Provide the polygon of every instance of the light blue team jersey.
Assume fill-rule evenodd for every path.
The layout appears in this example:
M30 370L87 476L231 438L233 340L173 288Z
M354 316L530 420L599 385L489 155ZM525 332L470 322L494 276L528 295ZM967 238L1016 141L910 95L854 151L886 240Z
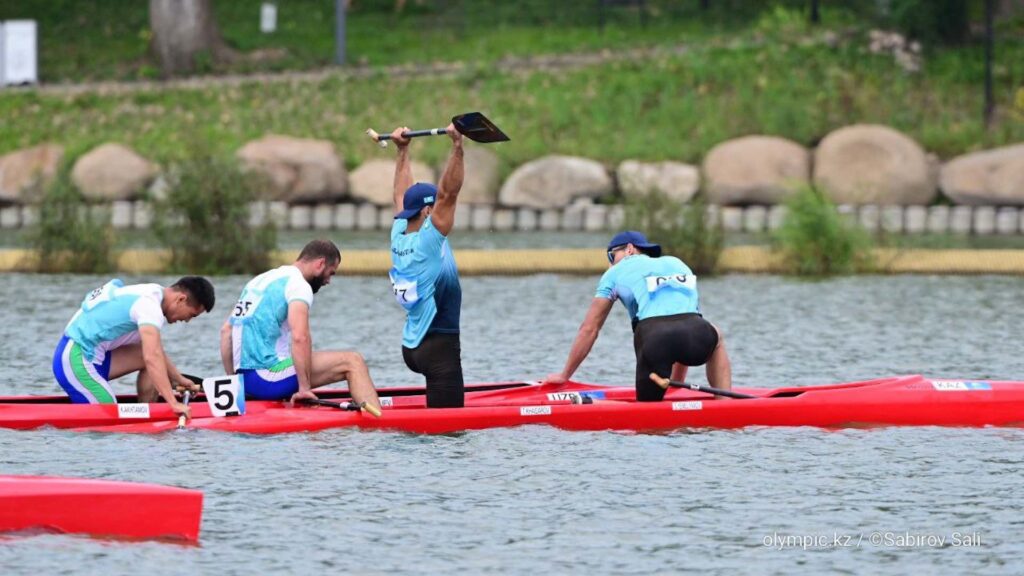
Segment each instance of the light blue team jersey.
M166 321L161 308L164 288L157 284L126 285L119 279L113 279L86 296L77 312L66 327L65 334L82 348L85 357L95 364L103 363L108 352L122 346L138 343L141 339L138 329L143 325L151 325L161 330Z
M653 317L690 313L699 313L699 298L695 276L688 266L676 257L668 256L654 258L641 254L625 257L604 273L598 285L595 297L621 301L633 322Z
M441 234L428 216L418 232L405 234L408 224L406 219L396 219L391 230L391 254L393 266L389 274L395 299L409 313L403 331L403 347L417 348L428 333L458 334L461 308L461 289L454 257L445 236Z
M247 283L229 318L232 329L233 361L235 370L244 369L249 370L266 369L291 356L291 332L287 322L288 306L292 301L301 301L312 307L313 295L311 287L297 267L286 265L261 274Z

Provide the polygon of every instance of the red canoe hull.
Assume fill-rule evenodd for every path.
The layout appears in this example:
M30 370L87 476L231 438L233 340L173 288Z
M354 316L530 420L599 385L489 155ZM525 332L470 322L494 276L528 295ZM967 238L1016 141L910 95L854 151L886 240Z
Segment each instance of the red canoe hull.
M203 494L199 491L149 484L56 477L28 476L0 476L0 531L41 531L82 534L94 536L136 539L164 539L194 542L199 539Z
M679 389L671 389L664 402L640 403L633 401L633 388L582 384L523 386L504 390L478 391L467 394L467 407L455 409L423 409L423 396L407 395L392 397L381 418L324 407L290 408L279 402L248 402L246 416L213 419L204 405L197 404L189 428L255 434L315 431L342 427L422 433L447 433L456 431L538 424L569 430L661 431L688 428L737 428L749 426L813 426L829 428L879 426L1019 426L1024 424L1024 382L934 380L915 375L833 385L770 389L736 389L758 397L750 400L716 400L703 393ZM31 405L41 410L35 416L17 411L26 405L6 404L0 398L0 427L27 428L45 425L103 432L154 433L175 429L177 423L165 405L150 405L149 419L119 418L114 406ZM570 404L567 398L573 394L589 396L593 404Z

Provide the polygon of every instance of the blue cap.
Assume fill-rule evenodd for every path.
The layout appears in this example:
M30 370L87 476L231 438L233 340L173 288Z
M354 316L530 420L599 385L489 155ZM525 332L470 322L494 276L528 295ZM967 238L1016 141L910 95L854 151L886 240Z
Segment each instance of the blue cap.
M408 219L415 216L426 206L431 206L435 204L437 193L437 186L427 183L417 182L406 190L403 201L403 210L395 216L395 219Z
M615 235L609 243L608 249L610 249L628 244L632 244L646 254L652 257L660 257L662 253L661 245L649 243L646 237L643 233L636 231L624 231Z

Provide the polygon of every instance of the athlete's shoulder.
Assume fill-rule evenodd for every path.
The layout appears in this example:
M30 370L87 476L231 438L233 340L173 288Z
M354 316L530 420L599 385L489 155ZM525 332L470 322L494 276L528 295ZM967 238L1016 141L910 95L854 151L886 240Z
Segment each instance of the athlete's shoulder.
M160 302L162 301L164 288L162 285L154 283L147 283L143 284L138 284L123 286L117 289L117 296L135 296L148 298Z
M657 259L663 261L666 266L672 269L674 269L687 274L691 274L692 272L688 265L680 259L674 256L663 256Z
M394 219L391 229L391 239L392 243L393 243L404 234L408 227L408 219Z

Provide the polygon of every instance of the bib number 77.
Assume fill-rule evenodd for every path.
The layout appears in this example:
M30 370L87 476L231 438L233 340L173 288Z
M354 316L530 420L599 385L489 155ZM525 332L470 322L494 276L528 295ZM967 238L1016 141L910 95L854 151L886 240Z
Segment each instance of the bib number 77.
M202 387L212 414L216 417L233 416L241 415L245 413L244 385L241 376L236 375L206 378L202 381Z

